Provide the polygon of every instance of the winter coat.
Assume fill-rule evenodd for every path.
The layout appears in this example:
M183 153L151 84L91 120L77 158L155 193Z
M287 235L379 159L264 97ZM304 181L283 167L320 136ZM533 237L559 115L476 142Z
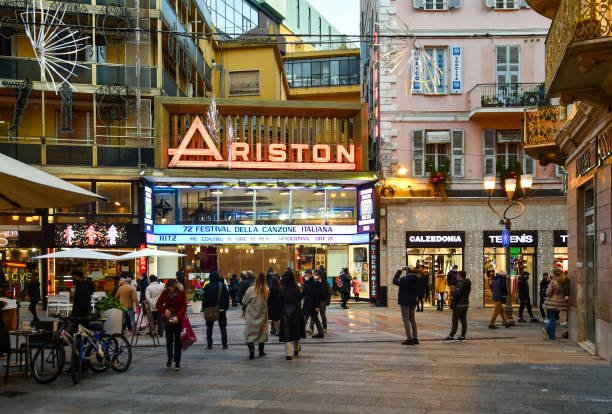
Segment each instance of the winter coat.
M187 301L185 292L177 289L173 297L169 294L168 289L164 289L157 302L156 307L157 311L163 316L165 325L170 325L169 318L165 317L165 311L169 310L173 316L177 317L179 326L182 322L182 320L185 315L187 308Z
M310 278L307 282L305 279L302 290L303 306L303 313L309 315L316 312L316 308L319 308L322 297L322 286L315 281L314 278Z
M540 297L544 299L546 296L546 292L548 287L550 283L550 279L542 279L540 282L539 287L539 291Z
M469 297L471 290L471 282L469 279L461 280L458 279L457 283L455 287L451 292L451 294L455 301L455 306L460 307L469 306Z
M353 294L359 294L360 292L361 281L360 283L359 280L355 279L354 278L351 282L352 287L353 291Z
M341 279L342 286L339 288L341 292L345 293L349 293L350 291L352 278L348 274L344 273L343 272L340 276L340 281Z
M273 321L278 321L281 319L282 303L282 299L280 289L271 289L270 294L268 298L268 318Z
M322 290L322 294L321 303L323 303L324 302L326 306L329 306L331 302L331 289L328 281L326 278L322 278L320 282Z
M495 277L491 285L492 296L492 300L495 302L501 301L501 302L505 303L508 293L506 283L506 278L498 274Z
M38 281L34 281L29 284L28 289L28 295L30 298L30 302L36 303L40 301L41 300L40 289L40 284Z
M447 282L444 275L442 274L437 274L435 277L435 292L437 293L441 293L446 292L447 284Z
M528 278L521 276L518 279L518 290L519 300L523 301L527 301L530 300Z
M301 309L299 289L281 289L281 301L282 305L281 310L281 314L279 334L279 342L291 342L306 338L304 317Z
M240 285L240 287L238 295L238 299L242 304L242 299L244 296L249 287L254 283L254 278L245 278Z
M91 311L91 298L95 289L92 281L88 279L81 280L75 281L75 290L73 308L72 315L76 318L88 317Z
M148 302L152 311L156 311L157 302L162 293L165 288L160 282L155 281L155 282L150 283L145 292L146 299Z
M425 275L419 278L419 285L418 298L421 299L429 295L429 289L428 276Z
M395 275L393 280L393 284L399 287L398 298L398 304L402 306L417 306L417 301L418 291L420 290L418 277L414 273L409 273L405 276L401 277L402 270L398 270Z
M543 307L548 310L560 311L567 310L569 306L567 300L564 298L569 295L567 290L556 277L549 285L546 292L546 299L544 303Z
M142 279L139 279L138 284L139 296L140 302L142 302L146 301L146 290L149 284L147 279L146 277Z
M212 281L206 285L203 290L202 308L203 310L209 307L217 307L217 299L219 296L219 287L221 290L221 294L219 300L219 311L226 311L229 307L229 294L228 290L222 281Z
M268 341L268 317L267 298L260 297L255 291L255 286L251 286L246 292L242 300L243 305L246 307L245 320L245 331L244 335L246 343L264 343Z
M447 274L446 280L448 286L453 286L457 284L458 280L458 276L459 272L455 270L450 270Z

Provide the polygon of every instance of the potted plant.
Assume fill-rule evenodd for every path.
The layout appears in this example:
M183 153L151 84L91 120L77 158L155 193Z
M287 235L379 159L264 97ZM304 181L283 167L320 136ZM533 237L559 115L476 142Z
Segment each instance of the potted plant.
M121 333L122 331L123 311L124 309L120 302L114 297L108 297L97 302L95 306L96 312L94 312L94 316L98 316L104 319L104 329L107 334Z
M433 196L436 197L440 197L445 199L448 197L447 190L450 186L451 179L449 174L450 168L450 162L447 157L443 165L439 166L436 168L433 162L427 160L426 170L429 174L428 185Z
M199 313L201 312L203 296L203 289L199 289L195 290L193 295L191 305L191 309L192 313Z

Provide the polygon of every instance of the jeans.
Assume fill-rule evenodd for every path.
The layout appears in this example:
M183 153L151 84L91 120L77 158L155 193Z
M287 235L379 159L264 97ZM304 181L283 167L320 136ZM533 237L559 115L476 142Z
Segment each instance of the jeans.
M436 298L437 310L443 310L444 308L444 298L445 292L440 292L436 293Z
M534 318L529 298L525 300L520 300L519 314L519 318L522 319L523 317L523 312L526 306L530 318Z
M321 322L322 322L323 329L327 330L327 326L326 307L327 306L326 302L321 302L320 307ZM313 330L315 322L313 318L311 318L310 321L310 329Z
M504 323L505 325L509 325L510 323L503 309L503 303L500 301L496 301L494 302L495 306L494 312L489 325L494 326L496 322L498 316L501 315Z
M124 318L123 329L126 330L131 331L135 331L136 329L135 316L135 312L133 308L131 309L127 309L124 313Z
M182 345L180 340L181 330L181 323L173 324L171 323L165 326L167 353L168 361L173 359L176 364L180 364L182 349Z
M305 324L308 323L308 319L310 318L311 320L311 324L313 321L315 325L316 324L317 329L317 333L322 334L323 332L323 328L320 321L317 313L316 310L314 310L310 312L308 311L303 312Z
M222 345L226 346L228 341L227 338L227 317L225 311L220 311L219 314L218 324L221 332ZM207 344L212 347L213 341L213 333L214 321L206 321L206 326Z
M461 337L465 337L467 330L467 316L468 306L455 306L452 312L452 328L449 336L453 337L456 333L458 328L458 323L460 319L461 322Z
M543 319L549 319L549 312L544 310L543 305L544 304L546 297L541 295L540 294L540 298L539 307L540 313Z
M417 327L416 323L415 316L416 305L412 305L408 306L401 306L401 313L407 337L409 339L417 338Z
M549 310L549 321L546 326L546 330L548 334L549 339L554 340L555 338L556 322L558 318L559 320L559 311L555 310Z
M161 313L157 311L153 311L152 313L155 323L158 336L162 336L164 329L163 321L161 315Z

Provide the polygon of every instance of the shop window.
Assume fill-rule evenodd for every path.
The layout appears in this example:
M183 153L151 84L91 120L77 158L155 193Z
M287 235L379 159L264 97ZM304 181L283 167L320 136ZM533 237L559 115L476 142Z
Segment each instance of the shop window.
M229 72L229 96L256 96L260 95L260 77L259 70L254 70L252 71L239 71Z
M155 193L154 198L154 224L175 224L175 205L176 195L173 191L172 193Z
M356 224L356 220L357 191L353 189L341 189L337 190L326 190L327 203L327 224Z
M253 194L253 190L242 188L229 188L220 190L212 191L210 195L218 196L219 222L224 223L239 224L248 225L253 224L254 211Z
M535 298L537 293L537 285L534 281L536 278L536 264L535 247L511 247L510 251L511 261L510 275L513 303L518 305L518 278L523 270L531 273L528 282L531 298ZM505 248L501 247L485 247L483 256L484 262L484 293L485 305L493 305L491 287L494 278L501 270L506 268L506 259Z
M131 190L132 184L129 182L98 182L96 185L96 193L105 197L109 201L97 201L97 214L132 214L131 201Z
M91 203L84 203L75 206L65 207L55 209L55 214L69 213L73 213L90 214L91 212ZM90 191L92 190L92 186L91 182L75 181L71 181L70 183L75 185L85 190Z
M291 192L291 222L294 224L324 224L325 218L325 192L306 189L300 189Z

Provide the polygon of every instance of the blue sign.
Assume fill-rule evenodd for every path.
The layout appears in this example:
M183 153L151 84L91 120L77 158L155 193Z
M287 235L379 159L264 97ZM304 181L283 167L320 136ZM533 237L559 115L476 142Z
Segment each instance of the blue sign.
M501 240L502 246L505 248L509 247L510 243L510 232L506 229L504 229L502 233Z

